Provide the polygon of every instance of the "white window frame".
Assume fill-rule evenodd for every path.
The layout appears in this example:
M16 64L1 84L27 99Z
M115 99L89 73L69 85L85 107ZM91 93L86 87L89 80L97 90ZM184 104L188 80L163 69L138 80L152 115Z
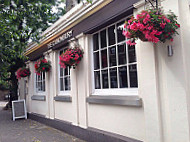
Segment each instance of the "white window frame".
M35 93L39 95L44 95L46 91L46 84L47 84L46 81L46 74L45 72L41 73L40 77L41 76L43 78L41 79L43 80L39 81L43 83L44 80L45 84L45 89L44 87L45 90L38 90L37 85L38 80L37 82L38 75L35 73L34 78L34 83ZM45 77L44 79L43 77L43 73ZM42 83L42 85L43 85L43 84Z
M93 35L97 33L99 33L99 52L101 52L100 47L100 31L103 31L104 29L108 29L108 27L115 25L120 22L127 19L127 18L131 16L131 15L123 19L118 21L114 23L109 25L105 28L103 28L100 30L92 34L90 43L92 48L90 48L91 66L91 73L92 87L92 91L91 95L109 96L111 95L112 96L116 95L119 96L138 96L138 87L136 88L117 88L99 89L95 89L94 70L94 57L93 52L94 54L93 47ZM137 75L138 77L138 72L137 63L138 65L137 58L135 63L127 63L127 68L129 68L129 65L132 64L136 64L137 71ZM121 42L118 44L117 39L117 34L115 34L116 42L113 46L115 45L116 46L123 43ZM107 41L107 45L106 49L109 45L108 44L108 30L106 30L107 32L106 31L107 37L106 35ZM101 56L99 56L99 61L101 67ZM116 48L116 59L117 57L117 52L118 48ZM108 65L109 63L109 59L107 59ZM110 79L108 79L109 85L110 83ZM108 78L110 78L109 73L108 74ZM102 77L100 77L100 82L102 79ZM108 50L107 51L107 56L108 54L109 56ZM115 66L118 67L121 65L119 65ZM128 51L125 53L128 54ZM107 69L110 69L108 66ZM117 72L118 72L118 68L117 67ZM128 73L128 77L129 77L129 73ZM126 41L123 42L126 42L127 40L126 38ZM108 56L106 57L109 58ZM126 71L128 72L129 72L130 71ZM119 81L118 78L117 80ZM136 49L135 51L137 51ZM129 81L128 82L129 84Z
M69 73L68 77L70 77L70 90L64 90L66 89L62 90L61 89L60 84L61 86L60 81L60 77L61 79L60 74L60 67L59 60L60 52L66 49L67 48L69 47L64 47L63 49L59 50L57 54L59 56L57 57L58 61L57 59L58 63L57 61L58 67L58 72L56 73L58 73L57 77L58 81L57 79L58 83L58 96L70 96L71 94L71 68L69 72L69 67L68 69ZM64 80L64 71L63 73L63 78L62 76L63 80L63 86L65 89Z

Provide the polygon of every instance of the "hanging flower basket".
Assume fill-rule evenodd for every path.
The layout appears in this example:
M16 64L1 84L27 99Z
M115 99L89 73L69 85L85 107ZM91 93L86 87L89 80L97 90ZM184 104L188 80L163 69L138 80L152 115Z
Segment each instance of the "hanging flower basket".
M165 15L161 9L155 10L156 9L151 9L149 10L145 10L136 16L136 18L133 17L125 23L123 33L124 36L129 39L127 42L127 44L132 45L136 45L135 40L139 39L143 41L148 41L154 43L163 42L163 44L166 40L170 40L173 41L173 35L174 37L177 33L178 35L177 29L181 27L177 21L177 16L173 13L170 10L169 14Z
M29 68L28 68L22 67L24 68L19 68L16 72L17 79L20 79L25 77L30 76L31 73Z
M39 61L35 62L35 72L38 76L39 75L43 72L47 72L50 71L51 67L51 65L50 61L48 61L45 59L40 59Z
M74 70L75 68L79 63L83 57L84 52L83 51L83 50L78 47L73 47L75 48L70 48L66 50L63 54L59 56L60 61L59 63L62 68L64 68L69 67L69 68L73 67Z

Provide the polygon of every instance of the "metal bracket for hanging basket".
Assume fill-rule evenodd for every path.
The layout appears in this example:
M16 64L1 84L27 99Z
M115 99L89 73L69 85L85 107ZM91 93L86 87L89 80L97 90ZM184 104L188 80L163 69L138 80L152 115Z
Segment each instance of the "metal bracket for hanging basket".
M158 9L158 0L145 0L145 3L149 2L154 9ZM156 2L156 6L154 6L153 2Z

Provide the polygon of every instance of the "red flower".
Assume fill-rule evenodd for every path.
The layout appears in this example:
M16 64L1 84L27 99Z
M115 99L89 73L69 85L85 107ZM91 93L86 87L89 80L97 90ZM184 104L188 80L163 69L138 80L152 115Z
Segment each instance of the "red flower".
M123 30L123 34L126 38L130 39L132 39L127 41L127 44L131 45L135 45L135 40L138 39L143 39L144 36L148 41L155 43L159 42L160 41L164 43L168 38L169 41L172 37L173 36L177 34L177 31L176 31L180 26L177 22L175 15L173 14L164 15L160 9L158 10L149 10L143 11L135 17L137 17L136 19L133 17L125 23L125 30Z
M62 68L66 68L67 66L75 68L82 58L83 56L83 52L80 48L79 50L79 47L74 47L76 48L70 49L70 48L65 51L61 56L60 54L60 58L59 56L60 61L59 63Z
M176 24L177 27L180 28L180 24Z

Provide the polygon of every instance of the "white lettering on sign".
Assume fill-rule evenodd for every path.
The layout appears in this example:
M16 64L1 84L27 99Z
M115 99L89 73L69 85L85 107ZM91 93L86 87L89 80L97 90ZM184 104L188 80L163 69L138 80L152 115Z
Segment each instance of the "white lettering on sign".
M56 45L57 44L58 44L63 41L71 37L72 37L73 33L73 30L70 31L62 35L53 41L48 44L47 43L48 49Z

